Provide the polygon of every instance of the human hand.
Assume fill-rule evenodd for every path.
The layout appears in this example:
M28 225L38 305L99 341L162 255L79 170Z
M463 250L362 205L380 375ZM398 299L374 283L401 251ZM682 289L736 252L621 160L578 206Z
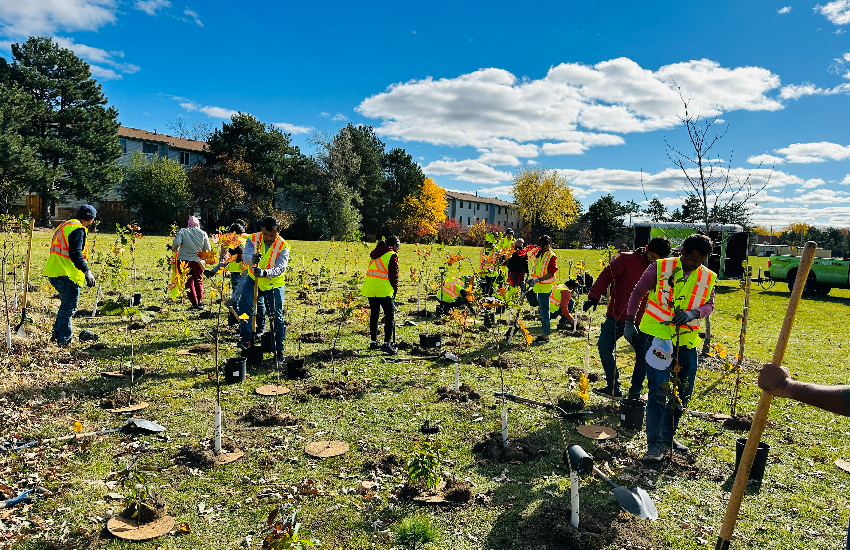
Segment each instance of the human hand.
M623 335L626 340L635 348L638 336L638 332L634 321L626 321Z
M95 287L96 285L96 280L92 272L90 270L85 273L85 280L88 287Z
M675 314L672 319L672 324L679 326L684 325L692 321L697 318L699 314L697 310L683 310Z
M208 278L212 277L214 275L213 271L209 269L205 269L203 272L203 275Z
M599 299L589 298L584 302L583 307L583 311L586 312L592 307L595 311L598 304L599 304Z
M535 285L539 282L539 278L532 278L528 280L528 284L531 286L533 286Z
M267 277L267 271L257 267L254 267L253 270L255 277L262 278Z
M778 397L788 397L787 389L793 380L790 375L790 371L785 367L780 367L767 362L762 368L759 373L758 384L761 389Z
M262 254L258 253L254 253L252 257L252 265L255 265L259 263L262 258Z

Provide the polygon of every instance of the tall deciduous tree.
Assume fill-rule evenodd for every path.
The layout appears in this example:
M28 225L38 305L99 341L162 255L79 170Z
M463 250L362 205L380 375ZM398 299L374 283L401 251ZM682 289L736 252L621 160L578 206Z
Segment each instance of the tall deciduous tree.
M425 178L420 189L417 194L406 197L399 208L399 215L396 220L394 228L403 238L420 242L433 239L437 234L439 225L446 219L446 210L447 204L445 190L439 186L430 178Z
M12 64L0 71L7 79L7 84L15 83L37 101L27 123L20 128L19 133L26 145L34 150L43 167L40 178L31 180L29 187L42 199L42 226L50 226L50 202L69 197L86 200L94 200L105 196L121 178L121 171L116 162L121 154L117 133L119 125L115 107L109 107L99 84L92 78L89 65L68 49L62 48L48 37L29 38L24 44L12 44Z
M512 194L519 208L520 215L532 227L532 234L536 235L545 228L564 229L576 215L578 211L578 206L566 179L553 170L537 166L521 166L513 177L513 185Z
M125 173L124 180L118 185L118 190L128 207L139 212L142 226L145 231L161 232L167 230L189 203L190 197L189 182L186 171L176 160L154 155L149 161L139 152L135 152L131 158L130 164L124 169Z

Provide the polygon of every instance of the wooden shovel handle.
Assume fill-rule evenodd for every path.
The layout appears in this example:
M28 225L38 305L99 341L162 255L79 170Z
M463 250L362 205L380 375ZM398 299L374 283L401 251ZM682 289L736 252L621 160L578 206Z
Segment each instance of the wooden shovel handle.
M766 422L772 399L772 394L762 391L737 471L735 480L715 548L715 550L728 550L730 543L754 459ZM794 285L772 359L772 363L778 366L782 363L795 317L808 276L815 257L817 246L816 242L810 241L805 245L798 269Z
M32 241L35 221L33 217L30 221L27 254L27 261L25 270L23 299L22 308L26 309L27 303L27 297L28 291L31 260Z
M258 296L258 292L259 278L255 278L254 282L253 297L252 325L252 338L255 337L256 331L256 320L257 314Z

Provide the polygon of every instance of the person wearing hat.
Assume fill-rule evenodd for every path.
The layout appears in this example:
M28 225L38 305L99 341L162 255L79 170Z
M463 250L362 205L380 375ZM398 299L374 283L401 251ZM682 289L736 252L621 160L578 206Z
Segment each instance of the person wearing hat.
M177 260L188 264L191 273L186 282L187 294L191 304L190 310L203 310L203 277L204 265L198 256L198 252L211 250L210 242L206 233L200 229L199 219L194 216L190 216L186 228L181 228L176 234L171 248L177 252Z
M647 450L643 460L662 461L667 449L686 455L689 448L674 439L678 424L692 394L698 366L697 347L700 343L700 319L707 317L713 312L716 274L702 265L712 250L712 241L702 234L692 234L683 241L681 257L659 259L648 267L635 286L628 303L624 336L637 350L640 346L639 339L643 337L645 342L647 371L646 375L649 393L646 408L646 422ZM638 328L634 322L643 298L647 296L646 307ZM679 380L676 393L671 386L671 372Z
M395 328L395 308L394 299L398 291L399 272L398 253L400 246L400 241L397 236L393 235L383 240L378 241L375 248L370 253L370 259L361 289L360 295L367 298L370 306L370 349L378 349L393 356L397 351L392 344ZM378 324L382 308L384 313L384 342L380 347L377 340Z
M79 208L76 217L61 224L54 232L51 242L49 255L44 274L60 295L60 304L50 340L63 347L70 345L72 337L72 325L71 320L77 308L83 283L92 288L96 285L96 280L87 264L87 230L98 214L93 206L85 204Z
M535 339L536 343L548 343L551 330L549 306L552 289L556 281L557 263L557 258L552 249L552 238L548 235L542 235L538 242L538 249L530 259L531 277L528 282L536 296L542 323L542 334Z
M485 240L484 245L480 252L479 273L479 279L482 291L485 296L492 296L494 288L494 283L498 274L498 268L497 264L498 252L491 241Z
M525 276L529 273L528 259L525 253L521 252L524 247L524 240L518 237L513 243L513 251L506 263L508 271L508 284L512 287L518 287L524 284Z
M511 228L507 228L503 236L500 241L499 245L499 249L501 254L506 257L510 256L512 252L514 243L514 230Z

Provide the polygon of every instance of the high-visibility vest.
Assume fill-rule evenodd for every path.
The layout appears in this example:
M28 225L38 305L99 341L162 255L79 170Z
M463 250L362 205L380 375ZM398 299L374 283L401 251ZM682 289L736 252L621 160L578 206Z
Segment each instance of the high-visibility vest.
M365 297L393 297L394 291L389 279L388 267L392 256L397 253L394 251L390 251L377 258L371 260L367 268L360 294Z
M82 227L87 236L87 229L76 219L71 219L58 226L53 235L51 242L49 257L43 274L48 277L59 277L66 276L77 285L82 287L85 283L85 273L76 268L69 256L69 247L68 240L70 233ZM82 253L84 259L87 259L87 250L88 244L86 240Z
M539 252L534 258L531 271L531 277L541 279L546 275L548 266L551 259L557 257L551 249L541 256ZM539 294L551 292L553 286L556 280L554 274L551 277L535 284L532 291Z
M225 271L232 273L242 273L248 267L246 263L241 262L231 261L225 267Z
M569 289L563 284L558 284L553 286L549 301L549 306L550 313L555 312L560 310L560 306L562 297L562 292Z
M483 276L488 277L495 276L496 251L490 247L489 252L487 248L482 248L480 254L480 267Z
M658 259L656 263L657 276L656 287L649 294L645 311L640 324L640 330L645 333L676 342L676 326L661 323L671 322L676 306L681 310L690 310L698 308L709 300L716 281L716 274L704 266L700 266L691 272L686 282L674 281L674 285L670 287L670 278L681 264L679 258ZM679 328L678 345L689 348L695 348L700 342L699 333L700 319L698 318ZM674 278L681 278L681 270L678 271Z
M274 243L268 247L264 244L262 231L249 236L254 246L254 250L256 254L262 250L262 256L260 261L257 266L261 269L268 270L273 268L280 253L284 250L290 248L286 241L278 235ZM272 289L281 287L285 285L285 273L273 278L260 278L258 285L260 291L266 291ZM249 268L248 273L250 278L256 280L253 270Z
M458 297L465 284L463 280L459 278L455 278L445 282L440 289L438 296L439 300L446 303L454 303Z

